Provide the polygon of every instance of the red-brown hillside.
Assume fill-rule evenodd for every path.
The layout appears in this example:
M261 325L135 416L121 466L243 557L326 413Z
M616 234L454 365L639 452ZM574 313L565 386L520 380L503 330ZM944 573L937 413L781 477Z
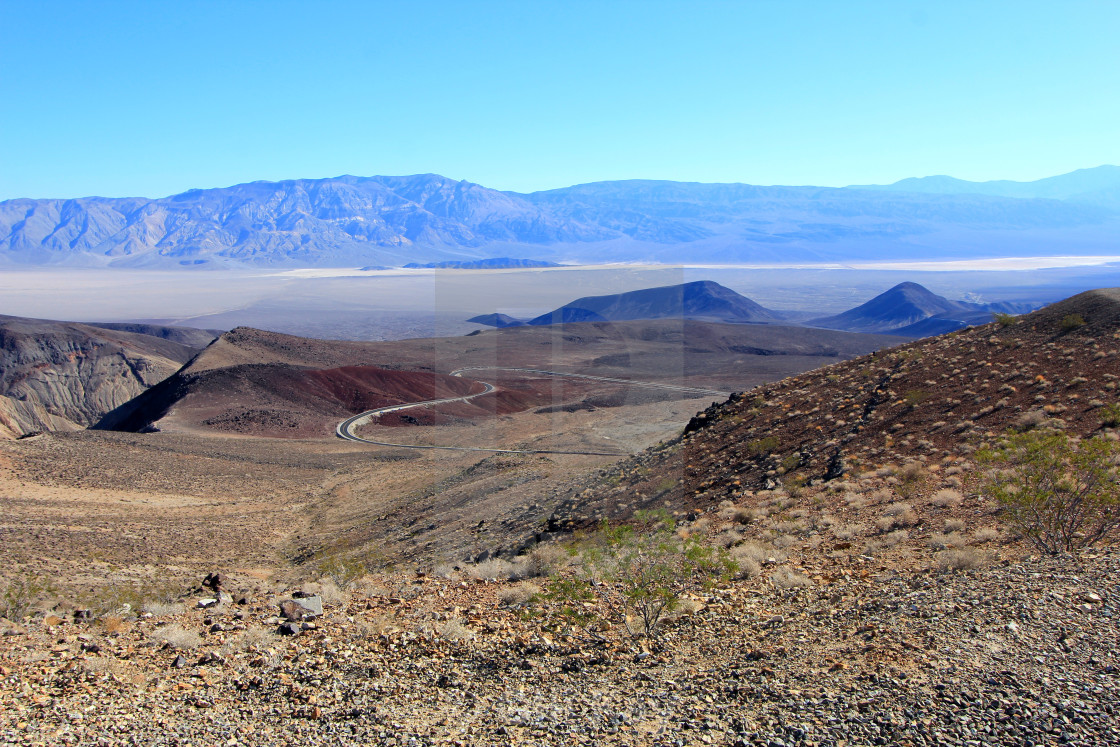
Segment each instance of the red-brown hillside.
M758 387L696 415L681 439L646 452L606 472L604 482L563 503L552 519L554 529L586 526L606 517L624 518L637 509L665 507L682 512L706 509L760 490L812 486L877 468L914 461L934 466L942 459L963 458L985 440L1014 427L1029 428L1046 422L1078 435L1102 432L1102 408L1117 402L1120 377L1120 288L1087 292L1005 324L994 323L904 345Z

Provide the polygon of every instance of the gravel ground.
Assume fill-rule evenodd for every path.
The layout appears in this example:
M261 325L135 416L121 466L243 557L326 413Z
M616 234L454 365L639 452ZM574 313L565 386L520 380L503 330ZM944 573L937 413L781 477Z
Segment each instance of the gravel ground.
M1012 560L984 571L950 574L893 569L887 562L854 557L842 564L804 569L817 580L811 588L779 590L763 576L735 583L697 601L697 611L670 624L652 646L625 637L619 624L593 637L569 635L544 602L513 609L497 601L511 583L400 577L332 604L298 636L277 636L277 597L245 589L246 603L87 623L49 617L7 629L0 639L0 740L5 744L199 745L204 744L722 744L729 745L992 744L1120 744L1120 639L1117 622L1120 552L1101 551L1074 557Z

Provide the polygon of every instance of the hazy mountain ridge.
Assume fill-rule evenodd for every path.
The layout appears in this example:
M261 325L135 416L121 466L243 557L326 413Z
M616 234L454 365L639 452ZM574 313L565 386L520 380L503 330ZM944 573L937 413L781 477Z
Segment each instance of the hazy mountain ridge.
M481 259L513 250L529 259L704 261L723 262L928 257L931 250L945 256L1002 256L1047 252L1060 232L1065 252L1100 253L1115 251L1115 236L1120 229L1120 167L1099 167L1088 178L1079 172L1030 183L971 183L939 177L857 188L789 187L637 180L602 182L525 194L504 192L436 175L354 177L257 182L216 189L193 190L165 198L14 199L0 202L0 262L29 265L194 266L366 266Z
M973 194L1017 198L1034 198L1063 200L1120 206L1120 166L1103 165L1098 167L1078 170L1069 173L1028 182L1001 180L974 182L943 175L904 179L889 185L859 185L851 188L861 189L932 194Z

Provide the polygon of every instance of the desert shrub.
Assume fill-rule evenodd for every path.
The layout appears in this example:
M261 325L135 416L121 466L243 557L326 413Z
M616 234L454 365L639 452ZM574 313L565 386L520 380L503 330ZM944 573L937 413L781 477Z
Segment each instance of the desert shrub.
M1001 535L999 531L989 527L984 527L976 530L973 534L974 541L981 543L985 543L999 539Z
M1002 328L1007 328L1017 323L1017 316L1009 313L994 313L994 321Z
M276 634L261 626L253 625L227 639L221 646L221 651L227 655L252 649L266 648L276 640Z
M886 549L892 548L909 538L909 531L902 529L889 532L879 537L868 541L864 549L865 553L872 555Z
M336 605L344 603L347 598L346 594L336 583L331 577L325 577L318 583L318 592L324 604L331 605Z
M150 634L156 640L177 649L191 649L199 647L202 642L199 633L193 630L189 630L178 624L170 624L158 628Z
M532 548L524 558L525 572L523 578L529 578L551 576L571 564L571 555L561 546L554 544L538 544Z
M775 436L766 436L766 437L748 442L747 447L748 452L753 455L758 455L769 454L778 448L779 444L779 439Z
M614 527L604 525L589 545L583 549L584 567L592 579L607 582L595 588L601 601L619 616L632 636L657 637L661 624L678 608L684 594L707 588L728 579L736 570L736 564L727 551L704 543L697 537L682 538L675 533L674 522L666 511L636 512L634 524ZM576 594L576 599L565 600L567 608L590 591L586 585L570 582L567 587L552 585L568 594Z
M328 578L333 582L337 590L348 590L354 585L356 581L367 574L368 570L364 562L358 559L339 554L332 554L324 557L319 561L319 572L321 576Z
M761 566L759 562L753 558L745 555L741 556L736 553L734 548L731 552L731 555L737 566L735 577L740 579L753 578L757 577L761 572Z
M31 611L34 605L55 592L55 588L50 581L40 576L26 574L8 580L0 597L0 615L14 622L22 621Z
M988 554L974 548L965 547L946 550L935 555L935 568L941 572L954 572L980 569L988 564Z
M1019 415L1014 424L1014 428L1025 431L1036 428L1046 423L1049 418L1048 414L1042 410L1029 410Z
M1079 314L1073 313L1063 317L1060 324L1062 330L1069 331L1079 328L1086 325L1085 319Z
M979 458L993 468L987 476L986 491L1002 505L1004 515L1014 528L1043 552L1057 553L1113 540L1120 525L1120 443L1099 437L1077 442L1064 433L1048 431L1033 431L1008 436L997 446L978 453Z
M960 492L954 489L943 489L937 491L932 497L930 502L933 506L941 508L949 508L959 506L964 498Z
M456 566L449 562L442 562L436 564L431 571L431 575L436 578L451 579L455 578L457 574Z
M1101 407L1101 421L1103 426L1111 428L1120 427L1120 402Z
M185 610L185 604L177 602L148 601L142 604L142 611L150 614L155 617L176 616L182 614Z
M840 524L836 525L831 528L832 533L835 538L842 541L849 541L857 538L863 536L867 529L866 525L858 523L849 523L847 524Z
M930 547L936 550L943 550L952 547L960 548L968 544L968 539L959 532L956 531L948 533L934 533L930 535L929 542Z
M516 575L516 568L514 564L501 558L491 558L478 563L464 566L463 570L469 577L484 580L507 580Z
M777 569L770 577L770 581L775 587L783 589L800 588L810 587L814 584L809 577L792 569L787 566L784 566Z
M749 541L735 547L731 550L732 557L739 562L746 557L758 563L777 562L783 562L786 558L786 554L768 545L759 542Z
M918 516L911 506L905 503L895 502L890 505L885 511L882 517L876 521L876 525L883 533L893 529L912 526L918 522Z
M475 634L464 622L458 619L453 618L446 621L438 622L432 625L432 631L442 638L452 641L461 641L473 639Z
M927 391L919 389L913 389L905 392L902 399L904 404L910 408L914 408L929 399L931 395Z
M535 584L525 581L501 589L498 594L498 601L504 606L522 606L529 603L541 594L541 588Z
M952 518L950 519L946 519L944 523L944 530L950 533L963 531L967 526L964 520Z
M140 612L150 604L173 603L181 590L177 585L168 582L138 581L118 581L90 588L79 595L77 601L80 606L89 610L95 618L110 616L126 616Z

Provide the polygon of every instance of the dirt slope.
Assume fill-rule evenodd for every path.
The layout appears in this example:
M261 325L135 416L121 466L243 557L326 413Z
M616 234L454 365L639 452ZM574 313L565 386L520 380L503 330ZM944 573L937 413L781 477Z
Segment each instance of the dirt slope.
M92 425L102 416L169 376L199 351L195 348L151 335L74 323L0 316L0 438L12 438L39 431L74 430Z

